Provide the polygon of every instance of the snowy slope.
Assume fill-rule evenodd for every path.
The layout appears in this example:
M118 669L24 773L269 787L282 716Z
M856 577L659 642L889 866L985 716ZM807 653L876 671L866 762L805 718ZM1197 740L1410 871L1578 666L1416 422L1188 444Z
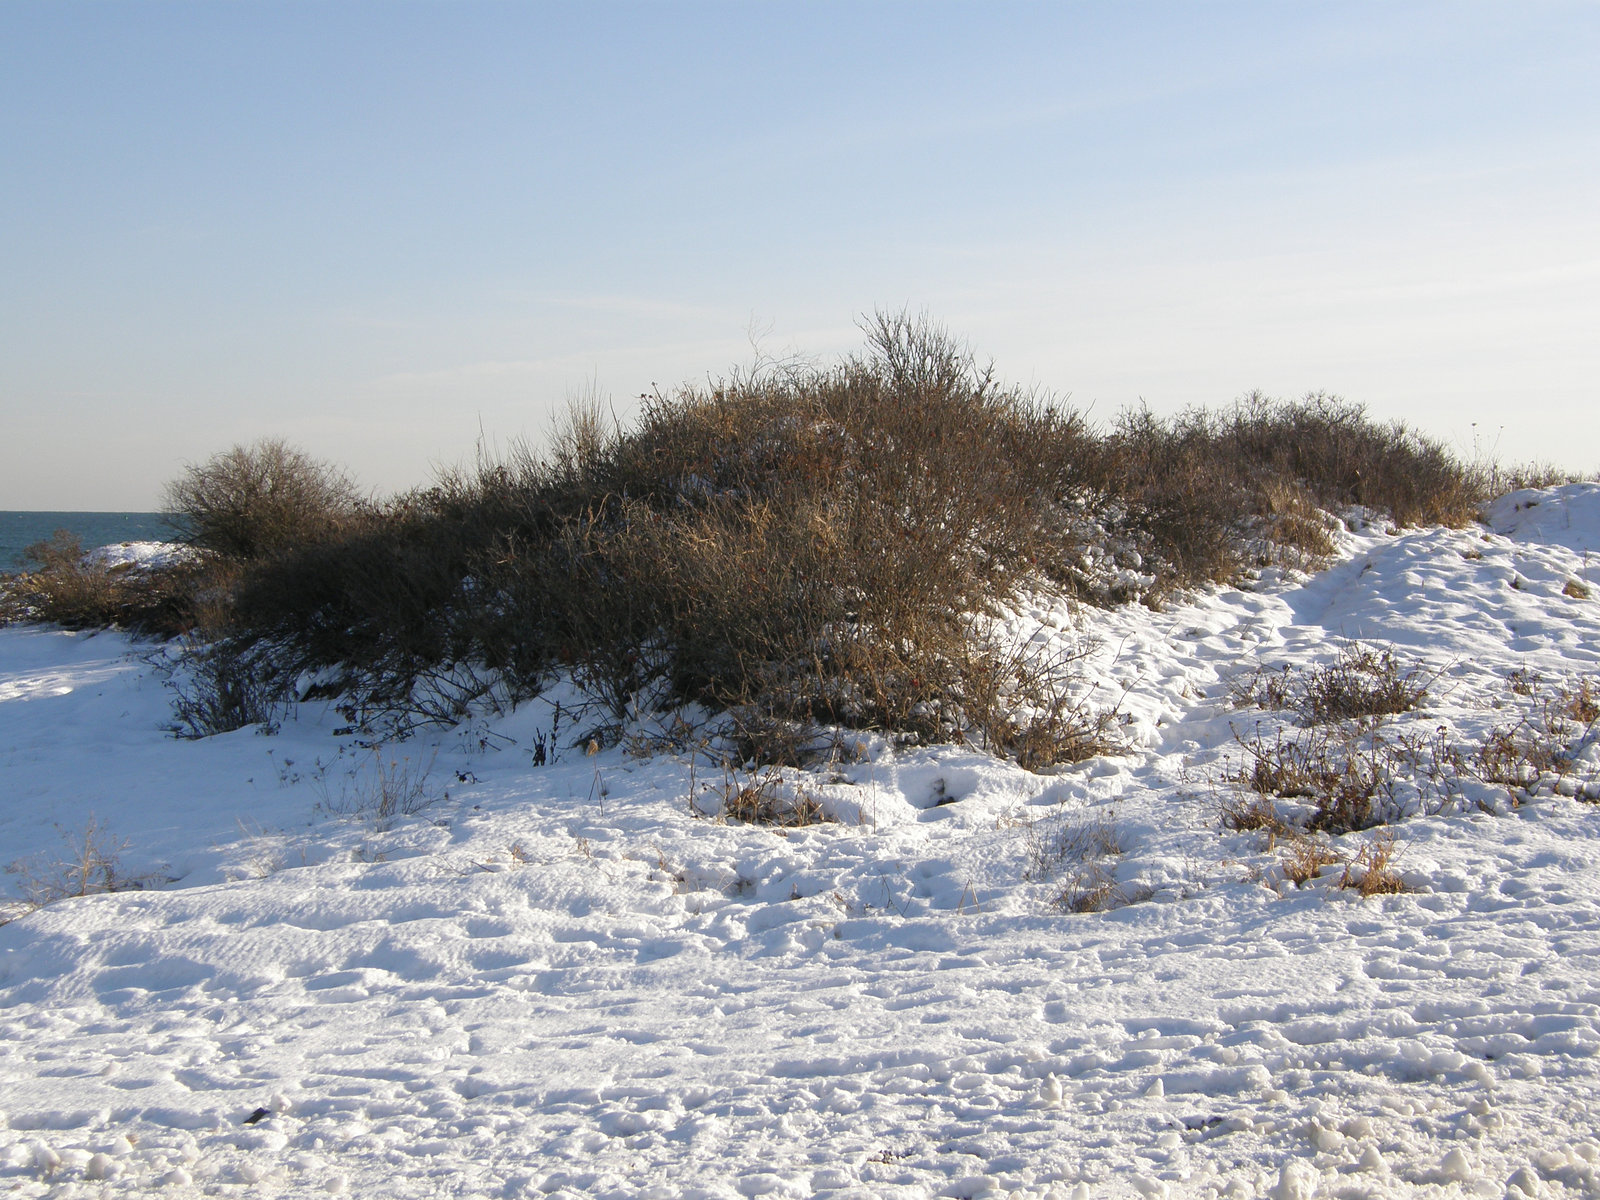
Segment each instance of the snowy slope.
M1600 807L1580 799L1600 760L1585 742L1568 781L1516 804L1503 786L1398 794L1397 869L1414 892L1361 898L1332 870L1300 887L1285 879L1276 840L1222 826L1251 729L1283 716L1241 706L1233 692L1260 667L1333 662L1356 638L1391 648L1430 680L1428 700L1391 727L1471 743L1534 705L1507 677L1555 688L1600 671L1600 485L1507 496L1473 530L1351 531L1330 570L1206 594L1166 611L1075 612L1044 602L1015 616L1016 636L1092 649L1085 686L1120 711L1129 753L1038 776L964 748L895 748L877 738L802 784L843 821L781 831L708 818L728 777L705 757L564 749L555 764L532 766L531 748L555 720L551 703L373 756L312 705L270 737L249 730L192 743L169 738L159 647L39 629L0 629L0 850L8 895L42 885L94 819L123 876L151 887L59 901L0 926L0 1184L15 1196L241 1195L738 1197L1129 1196L1600 1196ZM381 774L434 803L386 821L370 811ZM1114 897L1107 912L1066 913L1056 898L1093 878ZM1380 833L1338 838L1348 858Z

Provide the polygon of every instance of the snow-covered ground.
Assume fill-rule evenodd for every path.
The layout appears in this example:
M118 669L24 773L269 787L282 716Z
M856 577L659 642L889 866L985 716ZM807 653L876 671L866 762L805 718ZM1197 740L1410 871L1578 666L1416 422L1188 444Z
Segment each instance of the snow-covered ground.
M702 756L567 748L580 729L566 712L555 763L532 764L556 717L549 699L435 739L362 750L335 712L307 704L272 737L248 730L194 742L167 737L168 696L150 644L35 628L0 629L0 855L8 897L48 890L88 832L132 890L61 900L0 926L0 1190L19 1196L587 1196L1600 1197L1600 806L1581 800L1600 751L1582 741L1567 781L1517 805L1503 786L1395 793L1415 814L1392 827L1407 894L1361 897L1336 865L1302 887L1284 878L1282 842L1223 827L1248 737L1300 737L1291 716L1242 706L1232 693L1260 667L1329 664L1355 641L1387 647L1430 683L1428 699L1389 728L1466 746L1600 667L1600 485L1575 485L1498 501L1485 528L1348 533L1330 570L1200 595L1167 611L1076 612L1044 603L1017 615L1017 635L1094 649L1084 664L1103 704L1119 704L1128 753L1037 776L968 748L897 748L871 737L803 784L840 822L780 830L711 818L729 776ZM1100 888L1106 911L1064 912L1058 897ZM1348 859L1382 833L1338 838ZM384 793L417 812L377 813Z

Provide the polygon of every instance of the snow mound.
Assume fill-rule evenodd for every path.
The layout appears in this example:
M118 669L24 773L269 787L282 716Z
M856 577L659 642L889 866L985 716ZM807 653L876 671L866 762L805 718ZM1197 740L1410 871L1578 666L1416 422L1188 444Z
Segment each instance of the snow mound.
M192 560L196 553L191 547L178 543L147 541L131 541L102 546L84 553L83 560L85 565L115 570L141 570L179 565Z
M1586 482L1536 490L1526 489L1513 492L1495 500L1486 511L1487 524L1495 533L1521 541L1557 545L1580 554L1600 551L1600 483Z

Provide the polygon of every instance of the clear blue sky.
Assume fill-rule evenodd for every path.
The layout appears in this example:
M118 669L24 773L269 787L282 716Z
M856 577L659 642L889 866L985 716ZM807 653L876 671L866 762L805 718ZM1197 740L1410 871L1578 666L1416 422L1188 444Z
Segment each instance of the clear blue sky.
M855 317L876 308L924 310L973 343L1011 381L1039 385L1104 418L1142 399L1160 412L1265 392L1333 391L1454 443L1593 471L1600 462L1600 4L1586 3L726 3L10 3L0 14L0 508L147 508L184 462L269 433L346 464L374 491L397 491L489 444L543 435L551 411L592 382L626 415L640 390L721 373L761 348L831 356L859 345Z

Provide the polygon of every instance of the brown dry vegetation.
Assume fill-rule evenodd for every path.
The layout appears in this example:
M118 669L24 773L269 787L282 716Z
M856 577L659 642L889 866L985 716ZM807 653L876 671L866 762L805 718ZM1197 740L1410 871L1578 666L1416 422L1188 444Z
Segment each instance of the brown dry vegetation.
M1466 522L1483 496L1481 476L1406 427L1371 422L1359 406L1318 394L1289 404L1252 396L1229 409L1164 418L1136 409L1099 432L1079 413L1001 383L958 342L925 321L883 314L866 324L867 350L832 367L762 369L644 399L636 420L621 428L593 401L577 404L544 454L523 448L377 506L359 503L343 474L274 442L231 451L187 472L169 493L174 519L237 575L202 626L205 650L194 658L191 712L206 726L210 680L235 689L217 713L241 714L292 701L293 681L315 674L359 724L404 728L526 698L566 670L620 723L631 713L692 702L738 714L751 759L782 762L825 726L872 728L919 740L971 739L1038 769L1114 748L1109 715L1084 704L1072 662L1022 656L986 635L986 618L1025 589L1053 589L1088 603L1150 602L1272 562L1309 563L1332 549L1327 512L1361 504L1401 522Z

